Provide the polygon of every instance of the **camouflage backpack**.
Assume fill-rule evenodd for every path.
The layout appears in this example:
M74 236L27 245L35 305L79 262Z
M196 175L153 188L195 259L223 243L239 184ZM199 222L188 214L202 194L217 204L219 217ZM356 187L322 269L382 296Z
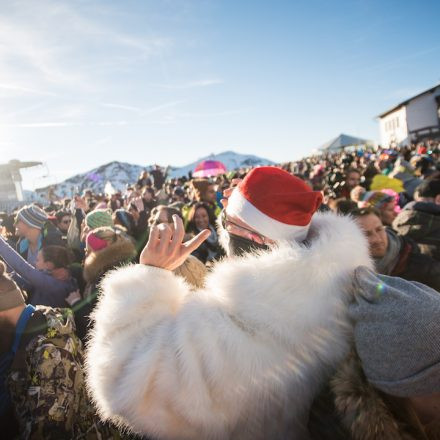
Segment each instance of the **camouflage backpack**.
M100 423L86 392L83 367L83 351L81 342L74 332L75 327L72 310L68 309L55 309L38 305L36 311L30 319L21 340L20 347L14 359L8 379L8 386L14 411L20 427L20 439L102 439L121 438L116 431Z

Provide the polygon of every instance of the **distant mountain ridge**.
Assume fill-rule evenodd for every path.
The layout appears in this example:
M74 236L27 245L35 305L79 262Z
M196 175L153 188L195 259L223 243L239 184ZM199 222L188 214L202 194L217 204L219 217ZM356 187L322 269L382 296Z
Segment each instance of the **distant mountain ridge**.
M265 165L274 165L274 162L254 155L242 154L231 151L227 151L222 153L210 155L199 159L185 166L178 168L173 168L169 173L169 177L176 177L187 176L190 171L194 171L194 168L201 162L205 160L214 160L222 162L226 167L228 171L243 168Z
M111 182L114 189L121 191L125 189L127 184L133 184L137 182L140 174L143 170L150 170L152 166L144 166L116 161L102 165L87 172L75 175L53 186L57 195L63 197L69 197L78 192L80 193L86 189L90 189L96 193L103 193L107 182ZM168 176L173 178L177 177L188 176L189 171L194 171L195 166L203 160L217 160L222 162L226 167L228 171L243 168L264 165L274 165L272 161L253 155L240 154L232 151L227 151L219 154L211 154L183 167L168 167ZM37 193L43 194L47 193L49 187L36 189Z

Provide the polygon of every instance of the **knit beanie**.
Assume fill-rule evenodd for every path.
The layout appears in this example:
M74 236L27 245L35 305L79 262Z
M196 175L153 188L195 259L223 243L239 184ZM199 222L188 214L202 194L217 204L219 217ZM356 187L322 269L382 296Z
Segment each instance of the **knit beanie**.
M101 227L113 227L114 225L111 212L106 209L97 209L87 214L85 218L86 225L92 230Z
M18 287L16 283L7 276L6 271L6 267L4 263L0 261L0 311L8 310L25 304L25 302L21 291Z
M363 194L360 199L358 203L358 207L360 208L373 207L377 209L381 209L386 204L393 201L394 197L380 191L368 191Z
M114 214L119 221L122 225L127 231L129 233L131 232L132 224L132 218L130 213L124 209L118 209L114 211Z
M32 205L25 206L19 210L16 216L15 222L21 221L30 227L38 229L42 229L48 218L47 214L40 208L36 205L32 204Z
M402 397L421 396L440 392L440 296L438 292L420 283L407 281L400 278L376 274L365 267L356 268L354 279L355 301L349 307L349 313L354 322L354 332L355 344L365 375L370 383L387 394Z

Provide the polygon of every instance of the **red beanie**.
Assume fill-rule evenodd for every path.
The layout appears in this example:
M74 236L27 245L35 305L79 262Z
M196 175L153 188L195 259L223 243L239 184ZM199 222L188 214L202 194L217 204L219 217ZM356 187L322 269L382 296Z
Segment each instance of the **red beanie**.
M252 170L234 190L228 201L226 212L239 218L256 231L273 240L293 240L302 241L306 238L312 217L322 202L322 196L320 192L314 191L303 181L287 172L275 167L259 167Z

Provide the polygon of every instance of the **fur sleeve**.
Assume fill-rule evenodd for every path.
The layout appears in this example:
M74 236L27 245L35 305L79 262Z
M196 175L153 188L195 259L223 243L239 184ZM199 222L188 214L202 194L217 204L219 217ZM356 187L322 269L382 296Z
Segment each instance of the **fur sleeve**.
M316 250L298 245L283 245L269 253L228 260L217 265L207 279L205 288L190 294L188 287L182 279L165 270L137 265L118 269L104 279L100 301L94 314L95 329L88 347L87 360L89 388L102 416L133 429L140 433L161 438L227 438L239 424L251 419L256 430L259 423L264 424L263 415L275 408L284 411L295 401L297 405L305 405L313 396L321 369L338 363L347 352L345 307L351 272L365 256L346 255L338 266L337 259L338 250L325 248L317 243Z

